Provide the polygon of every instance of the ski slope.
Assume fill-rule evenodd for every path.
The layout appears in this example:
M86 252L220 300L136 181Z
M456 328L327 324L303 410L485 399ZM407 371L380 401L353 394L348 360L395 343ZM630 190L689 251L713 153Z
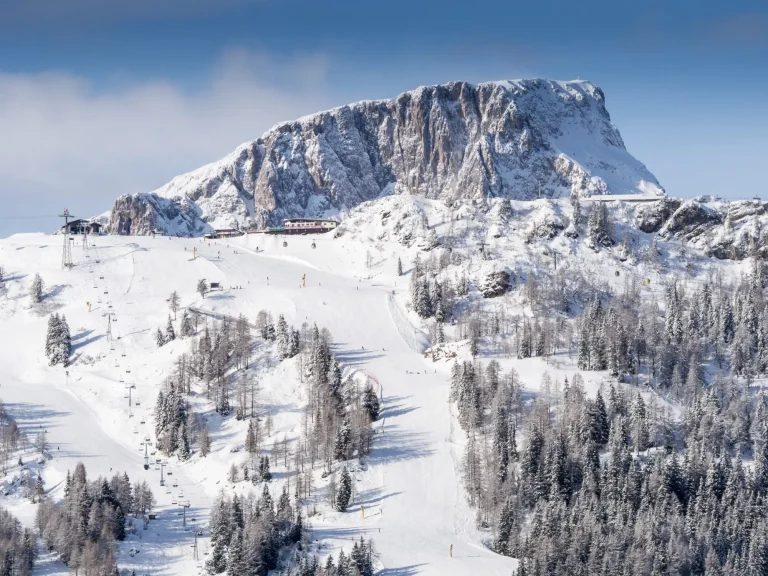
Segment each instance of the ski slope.
M159 502L158 520L122 545L118 565L152 574L199 574L207 544L201 539L201 561L192 560L192 534L182 529L179 502L189 499L188 517L203 525L214 497L221 488L249 490L245 483L227 485L226 472L232 457L229 447L243 442L241 430L231 417L213 432L213 455L181 463L169 458L175 487L160 488L157 465L145 472L141 441L153 431L152 410L158 389L171 370L175 356L186 350L189 343L178 340L157 350L153 338L157 326L164 327L168 313L166 297L177 289L184 305L219 314L245 314L252 320L260 308L285 315L290 324L315 323L331 329L336 353L347 374L359 370L373 377L383 389L383 410L371 453L355 472L355 497L347 513L338 513L323 505L322 482L312 503L319 513L309 518L313 540L320 555L350 546L361 534L374 539L383 574L510 574L516 563L484 548L461 489L459 463L461 446L455 444L448 398L448 364L427 362L405 335L402 318L396 323L391 310L406 283L384 274L369 280L353 267L340 265L343 256L328 238L317 238L318 249L311 249L307 238L291 239L290 256L273 237L244 237L227 244L194 239L95 237L86 254L78 239L73 245L74 269L61 270L61 236L29 234L0 241L0 260L9 279L8 298L0 303L0 318L11 343L0 348L1 395L12 415L32 433L41 426L49 431L50 457L44 469L47 490L59 495L65 472L83 460L91 477L125 469L131 478L148 480ZM73 335L73 362L67 378L64 368L47 366L43 351L48 313L65 313ZM302 404L295 374L285 361L267 384L269 399L275 405ZM30 306L25 292L36 271L46 283L46 297L40 305ZM221 283L224 289L202 299L194 291L198 278ZM288 433L300 426L290 410L276 416L276 428ZM22 502L4 502L31 525L34 509ZM112 345L105 339L106 311L114 312ZM133 382L132 407L129 412L124 385ZM134 556L127 554L131 548L142 550Z

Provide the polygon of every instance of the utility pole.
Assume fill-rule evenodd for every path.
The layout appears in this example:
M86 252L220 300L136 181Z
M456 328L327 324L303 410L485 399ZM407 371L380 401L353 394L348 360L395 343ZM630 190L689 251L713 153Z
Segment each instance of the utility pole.
M160 462L160 473L161 471L160 478L160 486L165 486L164 476L163 471L164 473L164 466L167 464L163 462Z
M111 322L112 315L113 314L109 313L107 314L108 320L108 324L106 334L106 338L108 342L111 342L113 339L112 335Z
M67 209L65 207L63 214L58 216L65 219L64 234L64 241L62 257L62 268L72 269L73 265L71 251L69 231L68 223L69 219L73 218Z

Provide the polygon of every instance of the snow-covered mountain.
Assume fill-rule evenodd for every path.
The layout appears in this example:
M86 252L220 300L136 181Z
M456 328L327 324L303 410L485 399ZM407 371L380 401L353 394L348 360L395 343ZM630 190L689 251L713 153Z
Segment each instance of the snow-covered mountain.
M112 208L108 230L112 233L142 235L154 229L171 234L198 235L213 227L241 225L263 226L278 223L285 217L314 217L342 213L366 201L390 194L417 195L449 202L498 196L517 200L613 194L665 194L655 177L627 151L617 128L612 124L601 88L585 81L562 82L534 79L473 84L458 82L419 88L389 100L359 102L277 125L258 139L242 145L224 159L178 177L154 192L121 196Z

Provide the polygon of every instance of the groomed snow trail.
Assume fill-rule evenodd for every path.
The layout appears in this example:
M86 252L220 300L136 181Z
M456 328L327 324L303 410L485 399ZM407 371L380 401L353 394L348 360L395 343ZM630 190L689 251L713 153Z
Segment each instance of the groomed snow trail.
M222 260L211 260L232 284L242 286L243 290L234 292L238 298L252 302L255 310L262 307L284 314L289 323L315 322L330 329L336 343L335 353L343 363L373 375L383 387L383 411L377 427L383 426L383 435L376 434L372 452L367 459L368 471L358 475L358 492L354 503L340 522L315 524L314 537L320 539L349 539L364 534L374 539L387 574L462 574L509 575L516 565L516 561L495 554L481 546L473 529L474 513L467 509L460 482L459 457L451 441L452 429L448 400L449 388L447 367L444 363L441 370L414 351L402 337L391 315L387 299L393 287L322 272L294 260L274 257L269 252L257 254L224 250L220 240L216 252L221 251ZM307 259L324 258L318 251L306 251ZM212 248L202 247L201 257L215 256ZM362 503L370 515L363 521L359 507ZM449 546L454 545L453 558L449 558ZM306 288L302 288L302 277L306 273Z
M187 349L183 341L157 350L153 342L153 329L165 325L168 312L165 299L172 290L180 291L183 304L234 316L244 312L252 321L260 308L282 315L298 328L304 321L331 329L336 354L347 370L361 370L375 378L383 389L383 407L372 449L363 469L355 473L355 498L347 513L329 513L310 518L313 539L331 552L363 535L373 538L383 567L381 574L509 575L517 563L483 548L461 485L459 465L460 447L452 443L454 432L448 400L448 365L428 362L403 337L403 316L393 320L388 296L408 284L381 277L375 282L329 272L340 257L328 238L317 239L318 249L305 248L282 251L274 237L250 237L210 244L194 239L95 237L111 300L117 311L122 345L130 362L142 405L129 420L120 380L125 365L114 368L104 336L105 321L98 310L88 313L84 302L94 300L93 282L84 265L71 271L59 270L60 237L33 235L0 240L0 255L7 273L35 274L36 267L55 294L46 305L67 315L75 341L75 355L94 357L93 365L74 364L68 386L61 368L49 368L42 353L47 315L24 310L23 294L3 311L6 330L19 336L20 347L0 347L0 367L5 378L0 393L14 416L35 426L46 425L55 452L46 477L49 489L81 459L92 478L111 469L127 470L132 479L148 479L161 505L161 522L151 525L159 531L144 534L141 554L133 559L121 554L120 565L155 574L195 574L200 563L190 560L191 535L182 531L175 502L181 489L193 505L193 513L201 523L227 471L211 461L205 482L193 483L182 465L172 468L180 486L169 494L158 488L157 471L142 471L143 455L137 448L144 429L136 420L145 417L148 427L158 387L171 369L176 353ZM221 283L224 289L200 299L194 292L198 278ZM22 252L38 250L31 265ZM256 241L266 252L252 253ZM365 506L366 518L361 518L360 505Z

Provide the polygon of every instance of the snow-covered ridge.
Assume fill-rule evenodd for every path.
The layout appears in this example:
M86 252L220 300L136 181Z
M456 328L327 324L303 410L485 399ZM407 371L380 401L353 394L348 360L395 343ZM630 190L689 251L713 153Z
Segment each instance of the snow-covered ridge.
M243 225L265 226L292 216L312 217L338 215L364 202L390 193L422 196L450 203L454 200L505 197L517 200L613 194L665 194L655 177L628 152L605 107L605 97L601 89L586 81L562 82L536 79L471 84L460 82L421 87L388 100L364 101L278 124L260 138L244 144L223 159L176 178L152 193L123 196L116 201L110 216L109 232L142 235L153 229L174 234L197 235L212 227Z

